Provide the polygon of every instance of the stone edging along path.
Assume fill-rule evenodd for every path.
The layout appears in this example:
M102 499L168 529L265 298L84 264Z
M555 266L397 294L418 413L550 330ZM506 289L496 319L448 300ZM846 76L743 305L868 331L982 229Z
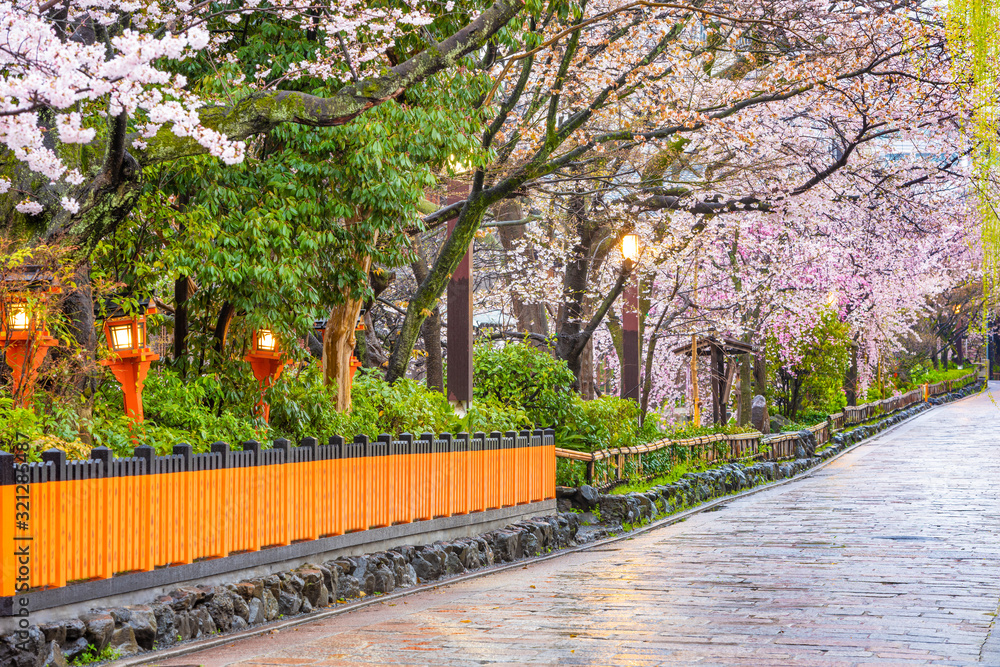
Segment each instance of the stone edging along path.
M445 585L621 540L686 518L737 498L790 482L807 470L814 471L869 437L932 407L924 402L874 423L836 434L829 445L810 457L780 463L728 464L703 472L687 473L675 483L640 493L604 495L587 486L561 499L560 506L574 508L556 516L526 520L476 537L418 547L402 547L379 553L348 557L226 585L181 588L148 604L94 611L72 620L33 627L27 651L16 650L12 635L0 638L0 664L18 667L44 667L65 665L89 646L111 646L131 655L113 663L125 667L144 665L344 613L358 608ZM969 395L982 385L976 384L943 397L942 403Z

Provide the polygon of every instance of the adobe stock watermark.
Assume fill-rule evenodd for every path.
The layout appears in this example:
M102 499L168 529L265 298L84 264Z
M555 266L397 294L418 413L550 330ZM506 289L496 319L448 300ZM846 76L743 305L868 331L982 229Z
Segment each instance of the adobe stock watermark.
M32 548L33 539L31 521L31 488L28 463L27 464L28 444L27 439L20 434L16 434L12 442L8 442L5 448L14 456L14 514L12 518L15 529L14 534L15 594L13 600L13 616L18 618L18 624L16 649L28 651L30 619L29 599L26 595L30 587Z

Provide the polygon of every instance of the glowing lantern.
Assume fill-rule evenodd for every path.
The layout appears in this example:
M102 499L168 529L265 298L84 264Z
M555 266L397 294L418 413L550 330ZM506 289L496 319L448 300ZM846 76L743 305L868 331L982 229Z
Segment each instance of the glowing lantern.
M622 239L622 253L624 258L633 262L638 258L639 252L639 242L638 237L634 234L625 234Z
M138 303L139 309L137 313L132 315L126 314L118 304L109 301L110 315L103 326L109 350L112 352L112 357L100 363L110 369L122 386L126 413L135 423L142 422L144 418L142 398L144 383L151 363L160 358L148 347L147 330L147 316L157 312L147 299Z
M38 266L27 266L4 278L5 289L0 294L0 348L4 349L6 363L11 370L13 395L21 407L30 406L34 386L48 349L58 345L58 340L51 336L45 326L44 320L38 315L44 311L40 307L50 293L59 293L59 287L53 285L52 277L43 274Z

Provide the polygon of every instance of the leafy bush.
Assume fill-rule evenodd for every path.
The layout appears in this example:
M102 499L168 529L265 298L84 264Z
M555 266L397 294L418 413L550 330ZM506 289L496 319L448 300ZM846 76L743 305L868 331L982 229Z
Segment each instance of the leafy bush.
M576 487L586 484L586 465L584 462L561 458L556 458L556 482L557 486Z
M99 651L96 646L92 644L88 644L86 648L75 658L69 662L70 665L77 666L89 665L94 663L111 661L116 660L121 657L122 653L119 649L108 646Z
M0 443L12 443L31 436L36 433L38 427L36 415L32 410L15 406L12 398L0 396Z
M501 347L485 344L476 345L474 357L474 399L479 400L493 400L504 406L523 409L532 423L542 427L561 427L569 417L575 397L572 388L575 378L565 361L555 359L547 353L525 343L509 343Z
M518 406L508 406L491 397L473 401L466 418L461 423L463 430L470 432L485 431L517 431L531 428L533 424L526 411Z
M977 370L975 365L967 363L960 369L951 364L949 369L936 369L931 366L925 366L919 363L910 368L909 375L911 381L902 387L901 391L907 391L923 384L933 384L947 380L954 380L974 372Z
M565 422L556 429L557 446L580 451L590 451L618 447L631 447L658 437L658 433L653 418L647 419L645 426L641 432L639 426L640 406L634 401L612 396L605 396L586 402L574 396Z
M268 440L270 430L263 420L253 417L254 396L248 392L241 395L238 403L225 405L222 386L215 376L209 375L184 380L169 367L159 366L148 375L144 388L143 397L145 421L135 425L125 416L121 389L116 383L107 382L102 386L93 410L93 417L82 421L81 426L89 432L95 446L107 446L120 456L130 455L135 444L153 446L160 455L168 454L178 442L190 443L196 453L208 451L212 442L222 441L234 444L249 440Z

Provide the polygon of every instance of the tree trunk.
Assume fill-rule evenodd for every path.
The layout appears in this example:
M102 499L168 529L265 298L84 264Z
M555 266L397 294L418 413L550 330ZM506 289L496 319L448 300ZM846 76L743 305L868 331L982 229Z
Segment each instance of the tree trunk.
M644 373L640 403L641 407L640 418L640 425L644 420L649 408L649 401L652 389L652 382L654 355L658 339L654 332L651 338L646 353L644 368Z
M176 364L180 361L183 375L185 365L182 361L187 352L188 314L187 301L190 295L188 277L182 275L175 281L174 290L174 302L175 300L173 355Z
M548 323L544 303L525 303L515 294L511 294L512 312L517 321L518 330L548 336ZM532 248L528 247L520 248L526 234L524 225L499 227L499 237L507 255L514 255L523 257L527 259L534 259L535 254ZM523 218L522 208L517 200L512 200L503 201L499 206L498 220L519 220ZM544 343L532 341L532 344L540 348L544 348Z
M851 360L845 380L845 391L848 406L856 406L858 395L858 356L859 346L856 341L852 341L851 346Z
M224 347L227 340L229 328L235 312L235 307L227 300L220 309L213 335L214 339L214 348L217 354L221 355L224 351Z
M766 359L764 346L762 346L753 359L753 374L754 390L755 394L767 396L766 368Z
M585 400L593 400L595 397L594 374L593 351L593 342L591 338L584 347L581 353L580 378L579 376L580 395Z
M444 382L443 359L441 337L441 317L439 307L435 307L431 315L425 319L421 326L421 331L427 356L426 361L426 385L428 389L444 393Z
M346 299L343 303L332 308L329 315L323 341L322 367L325 385L337 387L337 395L335 408L337 412L348 412L351 407L351 358L356 344L355 328L362 304L362 300ZM361 259L364 272L368 273L371 263L371 256Z
M579 390L581 397L585 400L593 400L595 396L593 341L591 337L587 342L580 354L581 358L579 381ZM584 319L589 319L592 314L593 306L589 302L584 304L583 313Z
M964 337L960 333L955 340L955 352L957 365L964 366L965 362L965 344Z
M790 405L789 415L788 416L790 420L795 421L799 408L799 403L801 399L801 387L804 381L799 377L795 377L792 382L792 395Z
M934 369L939 369L938 356L938 352L936 346L936 338L934 342L934 347L931 353L931 358L932 364Z
M942 369L946 371L948 370L949 358L949 349L947 344L944 344L941 349L941 357Z
M67 294L61 305L63 311L69 322L69 332L84 355L70 355L71 347L56 348L49 353L56 355L64 354L68 356L75 388L85 400L79 403L76 412L81 421L86 421L92 418L94 397L102 371L91 362L96 358L98 338L89 263L83 263L78 267L74 277L75 288ZM80 433L81 440L92 445L91 435L83 429ZM7 370L5 362L2 369Z
M350 362L355 344L355 327L361 306L361 300L349 300L331 309L323 341L323 350L322 367L325 385L337 387L337 395L335 408L337 412L348 412L351 406L351 367Z
M711 390L713 401L713 424L722 424L721 398L722 392L719 369L719 361L720 353L716 347L712 344L710 354L710 368Z
M375 331L374 324L371 314L371 310L367 310L364 316L365 328L365 334L363 338L364 348L364 354L358 356L359 360L363 362L364 366L368 368L384 368L388 362L388 358L382 345Z
M452 273L463 258L479 227L486 209L485 202L471 194L470 199L463 208L459 218L459 223L450 237L444 244L426 279L422 281L409 301L406 314L388 362L386 378L391 384L400 378L405 377L414 343L419 335L423 320L431 313L446 289Z
M738 417L738 423L742 426L750 423L752 396L751 378L752 374L752 355L748 353L741 356L740 367L740 395Z
M421 326L421 333L427 355L426 359L427 369L425 381L428 388L444 393L444 383L443 360L441 337L441 318L439 306L435 306L430 316L425 319ZM417 284L421 283L427 278L428 270L426 255L422 242L418 240L414 242L414 247L417 257L411 265Z

